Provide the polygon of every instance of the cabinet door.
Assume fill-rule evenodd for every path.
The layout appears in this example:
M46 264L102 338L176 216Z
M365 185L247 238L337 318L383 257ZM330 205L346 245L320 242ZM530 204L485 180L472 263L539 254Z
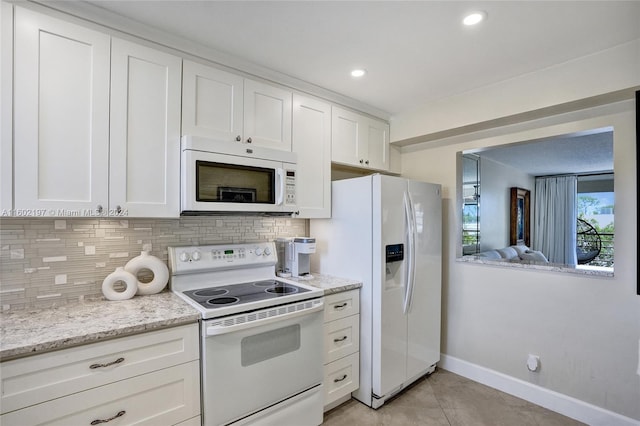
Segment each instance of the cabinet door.
M82 216L95 214L98 204L107 208L108 198L109 79L110 38L106 35L73 24L16 7L15 14L14 150L15 209L43 209L45 215L71 215Z
M13 18L13 5L6 2L0 2L0 91L2 95L0 99L0 210L2 215L13 208L13 113L13 37L14 33Z
M0 415L0 423L6 426L57 425L57 426L106 424L112 421L117 425L172 425L200 415L200 374L198 361L192 361L160 370L89 389L15 411Z
M243 78L239 76L197 63L185 60L183 66L182 134L210 138L225 141L240 141L242 137L243 123Z
M256 146L291 151L292 92L287 90L251 80L245 79L244 86L244 142L251 143Z
M363 165L366 154L363 150L364 146L360 141L362 138L362 117L356 113L337 107L332 107L332 161L334 162L357 166Z
M366 130L367 150L368 154L365 163L368 167L381 170L389 170L389 126L387 123L369 118L366 118Z
M181 58L122 40L114 38L112 44L110 168L110 213L141 217L179 217L180 140Z
M331 132L330 128L331 118L331 109L330 105L320 101L295 94L293 98L293 138L292 142L293 150L297 155L297 198L300 216L304 218L329 218L331 214Z

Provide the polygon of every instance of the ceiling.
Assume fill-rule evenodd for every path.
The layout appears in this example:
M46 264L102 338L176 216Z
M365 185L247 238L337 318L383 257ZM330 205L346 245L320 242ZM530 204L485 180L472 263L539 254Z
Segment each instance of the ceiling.
M475 153L482 158L486 158L534 176L540 176L560 174L581 174L588 173L609 172L614 170L613 157L613 131L599 131L591 134L560 137L531 142L527 142L486 149Z
M450 96L538 70L636 39L640 38L640 1L478 1L248 1L92 0L87 3L221 52L324 88L359 101L392 115L411 110L429 101ZM471 10L484 10L489 18L474 28L461 25L462 17ZM357 67L367 69L366 76L357 80L350 76L350 70ZM55 0L42 1L52 4Z

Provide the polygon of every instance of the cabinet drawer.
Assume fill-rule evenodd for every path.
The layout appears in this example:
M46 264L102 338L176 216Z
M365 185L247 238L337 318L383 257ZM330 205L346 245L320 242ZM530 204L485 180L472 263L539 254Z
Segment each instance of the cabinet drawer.
M325 406L344 396L349 394L359 388L359 351L353 354L328 364L324 368L324 381L325 397L324 404Z
M336 360L359 350L359 315L353 315L348 317L333 321L325 324L325 334L324 348L325 352L324 359L325 364Z
M332 294L325 297L325 312L324 321L327 322L353 315L359 313L359 289Z
M0 402L2 413L8 412L120 380L179 364L199 359L198 324L189 325L120 338L18 359L1 363L2 396Z
M0 422L4 426L24 426L45 424L65 426L74 425L89 425L95 421L115 418L113 424L120 426L133 424L160 425L173 425L200 415L199 382L199 364L198 360L164 369L57 399L6 414L0 416Z

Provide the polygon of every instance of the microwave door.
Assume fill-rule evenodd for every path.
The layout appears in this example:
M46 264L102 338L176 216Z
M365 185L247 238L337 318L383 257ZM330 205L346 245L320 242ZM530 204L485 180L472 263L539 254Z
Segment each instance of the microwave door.
M232 155L186 150L183 154L184 161L182 189L183 199L182 214L203 214L207 212L257 212L276 213L284 211L287 183L286 172L282 167L282 163L274 161L251 158L240 158Z

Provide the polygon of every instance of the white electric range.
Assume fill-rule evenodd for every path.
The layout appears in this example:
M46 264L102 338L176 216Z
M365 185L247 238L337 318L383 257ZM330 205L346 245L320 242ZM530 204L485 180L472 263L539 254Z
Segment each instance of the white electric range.
M259 243L169 247L169 263L171 274L171 290L201 312L201 353L203 425L290 424L315 426L322 423L323 397L323 290L275 276L276 251L274 242Z

